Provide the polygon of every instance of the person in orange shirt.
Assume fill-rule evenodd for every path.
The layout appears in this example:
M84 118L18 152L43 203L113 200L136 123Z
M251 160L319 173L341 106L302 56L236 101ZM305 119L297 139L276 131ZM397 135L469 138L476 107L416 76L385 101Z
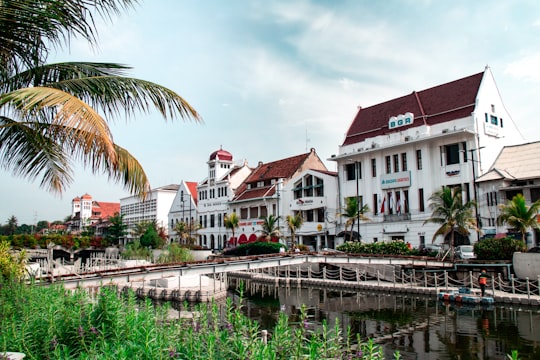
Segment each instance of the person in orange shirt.
M487 283L487 282L490 277L485 269L483 269L478 279L478 282L480 286L481 292L481 296L484 297L485 295L485 291Z

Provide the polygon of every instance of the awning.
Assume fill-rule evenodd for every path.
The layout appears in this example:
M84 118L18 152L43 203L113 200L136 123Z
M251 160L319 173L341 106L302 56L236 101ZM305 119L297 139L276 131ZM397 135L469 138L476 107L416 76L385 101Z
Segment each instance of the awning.
M248 241L249 243L254 242L258 241L257 240L257 235L255 234L251 234L249 237Z
M245 234L241 234L238 240L238 244L243 244L248 242L248 239L246 235Z

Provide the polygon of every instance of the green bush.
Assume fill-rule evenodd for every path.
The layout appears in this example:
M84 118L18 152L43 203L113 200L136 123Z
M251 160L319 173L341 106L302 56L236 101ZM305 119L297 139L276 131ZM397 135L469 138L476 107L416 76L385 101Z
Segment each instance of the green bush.
M346 242L343 244L338 246L337 250L353 254L369 254L392 255L410 255L411 251L406 243L402 241L393 241L389 242L364 243L358 242Z
M254 243L243 244L234 248L224 250L224 255L242 256L253 255L270 254L275 253L279 253L281 248L286 248L286 246L282 244L273 242L252 242Z
M185 247L175 243L169 245L167 249L160 255L156 262L159 263L175 263L193 261L193 256L190 250Z
M476 254L476 258L480 260L512 260L513 254L515 252L525 252L527 249L525 244L521 240L517 240L511 237L507 237L499 239L492 238L484 239L474 244L474 253Z

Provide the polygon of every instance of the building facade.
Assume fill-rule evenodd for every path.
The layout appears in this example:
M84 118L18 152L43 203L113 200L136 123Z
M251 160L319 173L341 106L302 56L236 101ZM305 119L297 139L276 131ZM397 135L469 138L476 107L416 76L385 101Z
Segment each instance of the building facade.
M97 236L104 236L109 225L108 218L120 212L120 203L110 202L94 201L91 195L87 193L79 197L75 197L72 201L72 211L71 218L66 223L66 232L76 234L85 231L91 231Z
M182 222L188 226L188 228L193 230L197 221L197 207L198 203L197 190L197 182L190 182L182 181L179 186L178 190L172 203L168 216L168 227L169 240L172 244L173 241L180 242L179 236L175 231L176 224ZM193 232L189 237L196 236Z
M505 236L510 230L506 226L497 224L497 219L500 214L500 206L508 203L516 194L522 194L527 204L540 200L540 157L540 141L510 146L505 146L498 155L494 163L488 171L476 180L478 191L478 215L483 225L483 236ZM538 232L530 228L526 241L528 247L540 246Z
M523 138L505 108L490 70L486 68L483 72L421 91L414 91L410 94L359 110L349 128L338 153L329 159L337 163L341 208L347 197L358 197L360 203L369 205L368 221L363 221L360 225L362 241L369 242L396 240L403 240L417 247L431 242L438 225L424 222L431 216L428 200L432 194L443 187L461 187L464 200L475 200L474 180L488 169L503 146L522 142ZM456 244L476 241L476 234L466 238L459 238ZM440 243L445 239L435 239Z
M251 174L252 170L248 165L246 161L236 164L231 153L221 148L211 154L207 162L208 174L207 178L200 182L197 186L197 194L198 198L197 207L198 224L199 228L197 232L198 242L199 245L210 249L220 250L226 246L227 238L227 230L224 225L224 218L226 214L230 212L229 201L233 199L238 188L246 178Z
M158 228L163 228L167 234L168 228L168 215L173 201L178 191L179 185L175 184L154 188L148 192L146 198L142 199L136 195L131 196L120 199L120 212L127 227L128 234L124 242L124 244L130 241L134 238L133 232L138 224L146 222L155 222Z
M258 162L259 164L240 186L235 196L229 204L231 211L235 211L239 219L239 227L236 231L235 235L240 243L255 241L262 233L263 218L272 215L279 218L278 225L280 232L284 235L287 242L291 243L290 234L284 221L287 215L292 215L296 211L303 211L312 215L318 209L325 209L328 205L324 200L324 192L309 196L309 192L301 193L299 192L310 187L304 181L317 181L308 170L318 171L318 178L325 178L328 182L328 177L332 176L316 153L314 148L307 153L267 163ZM304 233L311 238L310 245L315 246L321 243L324 229ZM312 224L316 229L318 224L324 224L324 217L322 210L311 217L306 228L311 229ZM304 196L309 201L304 208L300 207L299 203L303 201ZM295 196L294 188L295 183L298 188ZM319 202L314 202L314 198L318 198Z

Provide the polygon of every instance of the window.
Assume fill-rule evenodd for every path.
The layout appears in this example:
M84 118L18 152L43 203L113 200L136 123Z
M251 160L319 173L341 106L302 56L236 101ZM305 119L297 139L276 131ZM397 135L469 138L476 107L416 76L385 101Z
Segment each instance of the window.
M398 154L395 154L394 156L393 154L394 171L395 172L399 172L399 158Z
M316 181L315 190L315 196L320 197L324 196L324 184L323 179L315 177L315 183Z
M423 166L422 165L422 154L421 150L416 150L416 160L417 170L422 170Z
M324 222L325 220L325 209L323 208L319 208L315 211L317 211L317 217L316 221L320 222Z
M310 175L309 175L304 178L304 197L312 197L313 195L313 177Z
M251 219L255 219L259 218L259 208L257 207L251 207L250 210L250 217Z
M490 116L491 124L496 125L498 125L498 118L496 116L492 115Z
M444 148L446 164L447 165L459 164L460 160L459 144L452 144L444 146Z
M241 208L240 211L240 218L243 219L248 219L248 209L246 208Z
M210 216L210 226L211 228L215 227L215 216L216 215L212 214Z
M352 164L346 164L345 167L346 177L347 181L355 180L356 179L355 172L355 163L350 163Z
M371 159L371 163L372 177L376 177L376 159Z
M312 210L308 210L305 212L306 216L306 222L313 222L314 220L314 211Z
M423 188L419 188L421 189L418 189L419 209L420 212L424 212L425 211L424 200L424 192Z
M260 216L263 217L267 217L268 213L267 211L267 207L265 206L264 206L260 208Z
M401 160L402 166L401 164L402 171L407 171L407 155L406 153L402 153L401 156Z
M390 156L386 156L385 158L386 166L386 173L389 174L391 173L391 158Z
M293 194L294 192L294 199L297 199L302 197L302 182L301 180L297 182L294 185Z
M376 215L378 214L378 196L377 194L373 194L373 214Z
M401 210L405 213L409 213L409 204L408 206L409 200L409 191L407 190L403 190L403 195L402 206L403 210Z
M500 118L499 117L500 127L503 128L503 120L504 119Z

